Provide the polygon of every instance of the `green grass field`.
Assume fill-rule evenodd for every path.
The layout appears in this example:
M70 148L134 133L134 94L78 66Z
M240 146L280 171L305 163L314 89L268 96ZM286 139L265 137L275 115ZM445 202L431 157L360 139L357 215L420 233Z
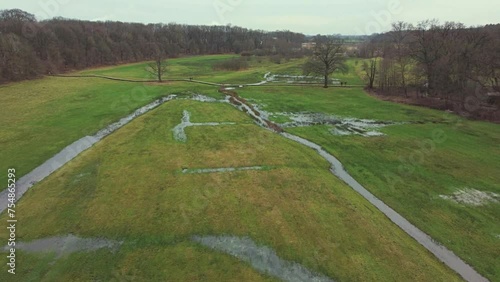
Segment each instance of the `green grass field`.
M190 235L201 234L249 236L259 243L273 248L282 257L339 280L456 280L456 276L361 197L327 171L329 165L314 152L253 124L251 119L231 106L187 101L172 101L133 122L89 150L30 191L16 209L23 211L22 222L17 232L19 237L28 240L69 233L87 237L103 237L124 241L124 246L115 254L104 251L88 254L74 254L60 259L50 266L51 255L19 254L19 277L24 281L33 278L72 280L112 280L116 273L130 274L141 280L183 281L190 280L245 280L260 281L268 279L235 259L200 247L190 241ZM234 122L238 124L211 128L195 127L187 129L188 143L174 141L171 130L180 120L183 109L191 112L193 122ZM273 168L263 171L187 175L181 174L181 168L239 167L263 165ZM6 230L1 230L0 237L6 237ZM5 213L0 220L5 221Z
M500 194L500 126L496 124L466 120L451 114L438 111L377 100L358 89L288 88L261 87L239 90L241 96L256 103L265 105L264 110L272 112L317 112L350 117L390 121L413 122L408 124L390 126L382 129L386 136L371 138L356 136L334 136L329 132L330 126L319 126L292 128L286 130L316 143L339 158L353 176L369 190L436 240L449 248L489 278L496 281L500 279L500 224L500 206L498 202L479 207L467 206L441 199L439 195L450 195L458 190L469 188ZM277 122L285 122L282 116L277 116Z
M17 234L19 240L30 240L65 234L123 240L124 244L116 254L106 250L68 255L54 261L54 254L31 254L19 252L19 277L22 281L114 280L209 281L275 281L270 277L259 273L248 264L193 243L189 237L193 235L225 235L246 236L275 250L279 256L340 281L396 280L401 281L454 281L458 277L360 196L330 173L326 162L313 151L256 126L250 118L229 105L176 100L167 103L120 129L31 189L16 207L22 214ZM380 101L364 93L362 88L280 87L260 86L237 89L239 95L271 112L310 112L407 123L383 128L384 137L333 136L327 126L292 128L286 130L319 144L342 161L350 173L370 191L435 239L453 251L492 281L500 281L499 203L476 207L460 205L438 197L466 187L500 194L500 125L465 120L444 112ZM0 170L15 166L19 178L77 139L91 134L157 98L171 94L190 95L195 92L222 99L216 87L180 82L163 84L118 82L95 78L48 78L0 86L1 121L5 130L0 133ZM253 58L249 69L236 72L213 71L212 64L235 56L233 54L172 59L167 79L187 78L224 83L249 83L261 81L265 73L300 74L301 59L274 64L264 58ZM149 79L144 70L147 63L87 70L79 73L138 79ZM171 129L180 122L183 110L190 110L193 122L235 122L236 125L186 128L188 140L185 144L173 140ZM182 168L248 167L265 166L267 170L204 174L182 174ZM356 73L356 60L349 60L350 73L332 75L353 85L363 83ZM424 153L424 159L411 163L411 173L400 174L402 159L405 165L419 151ZM421 151L420 143L435 140L433 150ZM446 137L438 141L433 137L437 131ZM0 229L0 238L6 238L8 230ZM1 282L9 278L5 272L0 272ZM1 183L7 183L5 173L0 176ZM3 212L0 221L5 222L6 216Z
M0 87L0 102L2 109L0 116L3 129L0 133L1 154L0 159L0 169L5 172L8 167L15 167L19 176L26 174L65 147L82 137L93 134L107 125L162 96L174 93L198 92L202 91L208 95L217 94L216 90L205 86L190 84L171 84L166 86L117 82L100 79L86 78L65 78L49 77L43 79L11 84ZM6 174L0 174L0 183L6 183Z
M250 67L247 69L235 72L233 71L214 71L213 67L216 63L221 61L240 57L237 55L210 55L212 56L191 57L172 59L167 60L168 69L163 79L186 79L191 78L204 81L231 84L255 83L263 80L264 75L268 72L279 74L302 75L302 65L306 59L291 59L290 61L282 60L281 64L272 63L267 57L256 57L248 58ZM79 72L80 74L89 75L87 74L133 79L156 79L144 70L148 67L148 63L137 63L120 66L92 69ZM355 70L359 68L359 64L354 60L348 60L347 64L350 71L347 73L336 72L332 77L337 78L352 84L359 85L363 83L357 74Z

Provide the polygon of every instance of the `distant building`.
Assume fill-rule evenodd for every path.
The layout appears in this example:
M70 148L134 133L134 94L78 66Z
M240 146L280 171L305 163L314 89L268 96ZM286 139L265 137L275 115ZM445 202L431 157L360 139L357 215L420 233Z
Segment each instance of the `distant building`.
M306 43L302 43L302 49L306 49L310 50L315 48L316 47L316 43L314 42L304 42Z

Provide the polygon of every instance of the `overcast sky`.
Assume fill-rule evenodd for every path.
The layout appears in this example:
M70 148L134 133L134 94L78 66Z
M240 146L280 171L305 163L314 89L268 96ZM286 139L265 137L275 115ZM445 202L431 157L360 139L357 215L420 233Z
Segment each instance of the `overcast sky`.
M477 0L473 1L455 0L347 0L340 1L330 0L175 0L17 0L0 0L0 9L18 8L36 15L38 19L45 19L57 16L86 20L107 20L129 22L156 23L175 23L208 25L217 24L230 24L254 29L273 30L281 30L286 29L312 35L319 34L368 34L390 30L390 22L400 20L416 23L421 20L435 18L441 21L456 21L469 25L483 25L493 23L500 23L500 3L496 0Z

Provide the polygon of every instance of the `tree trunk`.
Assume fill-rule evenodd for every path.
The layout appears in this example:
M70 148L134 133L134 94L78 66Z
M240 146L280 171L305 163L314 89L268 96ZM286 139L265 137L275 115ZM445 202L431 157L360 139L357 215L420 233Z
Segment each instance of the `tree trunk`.
M161 82L162 82L161 64L161 60L159 60L157 61L158 77L158 81Z
M324 77L324 88L328 88L328 75L325 74Z

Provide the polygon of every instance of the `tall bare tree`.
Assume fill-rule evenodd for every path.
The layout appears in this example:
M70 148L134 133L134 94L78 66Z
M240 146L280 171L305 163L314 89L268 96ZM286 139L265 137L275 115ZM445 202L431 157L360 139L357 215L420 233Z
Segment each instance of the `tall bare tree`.
M368 84L369 89L373 89L376 76L377 70L378 59L376 58L377 57L373 58L363 62L363 69L368 79L369 85Z
M343 41L330 37L318 37L316 39L316 46L313 55L305 65L304 64L303 70L305 74L314 74L324 76L324 88L328 88L329 77L333 72L338 71L347 72L347 66L345 63L346 58L344 54Z
M369 89L373 89L376 76L378 69L378 55L377 44L371 40L362 45L363 56L368 59L363 62L362 69L365 73L368 80L368 85Z
M154 61L148 64L148 66L145 70L155 77L157 77L158 82L162 82L163 75L166 73L167 69L167 65L166 60L163 55L163 53L158 46L158 45L154 44L153 47L153 57Z
M400 84L404 91L405 97L408 97L407 76L408 71L411 65L410 50L408 42L411 41L411 32L413 28L413 25L405 22L400 21L392 24L392 30L390 33L393 45L393 56L395 60L397 66L399 70L400 80Z

